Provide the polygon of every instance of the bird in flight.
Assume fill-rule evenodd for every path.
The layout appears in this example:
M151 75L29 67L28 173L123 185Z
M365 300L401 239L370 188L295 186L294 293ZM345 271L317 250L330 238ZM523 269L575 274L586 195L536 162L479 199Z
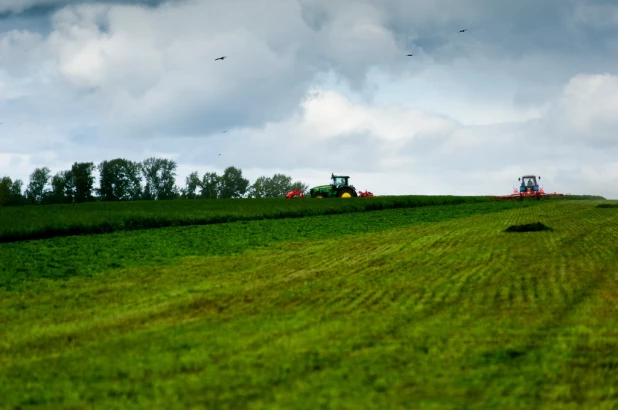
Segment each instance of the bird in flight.
M219 60L223 60L227 57L225 56L221 56L223 57L216 58L215 61Z
M468 29L463 29L458 31L461 33L468 31L466 30Z
M227 133L227 130L226 130L224 131L223 132L223 133Z
M413 56L415 54L409 54L406 56Z

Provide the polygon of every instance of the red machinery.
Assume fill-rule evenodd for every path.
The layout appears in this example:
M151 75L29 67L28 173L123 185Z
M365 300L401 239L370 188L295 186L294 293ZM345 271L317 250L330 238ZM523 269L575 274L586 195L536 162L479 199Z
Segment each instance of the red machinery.
M367 191L360 191L358 192L359 196L364 197L372 197L375 195L371 192Z
M533 175L525 175L517 180L521 181L520 188L514 188L511 195L498 196L494 196L494 198L499 199L522 199L528 197L536 198L538 200L545 197L554 196L565 196L565 194L553 193L545 193L542 187L539 186L537 182L537 177ZM541 177L539 175L538 180L540 181Z
M292 198L298 197L299 198L303 198L304 196L304 192L299 190L293 190L289 192L288 192L285 197L289 199Z

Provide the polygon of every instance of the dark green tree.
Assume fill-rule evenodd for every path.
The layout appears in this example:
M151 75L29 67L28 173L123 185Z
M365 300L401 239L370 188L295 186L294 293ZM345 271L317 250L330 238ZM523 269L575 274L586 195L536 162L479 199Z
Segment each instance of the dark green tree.
M25 205L27 202L25 195L22 192L23 187L23 183L24 182L19 179L13 181L11 188L12 204L17 205Z
M251 186L249 190L249 196L253 198L265 198L267 194L267 187L269 178L264 176L259 176L256 180Z
M240 169L230 166L224 170L224 173L221 177L221 181L220 198L241 198L247 193L249 186L249 180L244 178Z
M140 163L121 158L108 161L104 161L98 165L100 186L97 190L99 197L105 201L115 201L136 200L140 198L142 193L141 178L141 168Z
M199 196L197 191L199 187L201 190L202 182L197 171L195 171L185 178L186 185L183 191L183 197L190 199L194 199Z
M26 202L26 200L22 193L23 182L18 179L14 181L9 177L5 175L0 181L0 206L19 205L24 205Z
M5 206L10 204L12 195L11 190L13 183L10 177L6 176L0 179L0 206Z
M210 173L206 172L202 180L200 198L208 198L212 199L220 197L221 187L221 177L215 172Z
M268 189L269 197L279 197L284 196L290 191L292 184L292 177L281 174L276 174L270 179Z
M36 168L30 176L30 181L26 192L26 196L29 202L35 204L40 204L44 202L45 196L49 193L47 188L51 177L51 170L47 167L42 168Z
M308 190L309 186L300 181L295 181L297 182L292 183L289 190L296 190L304 192Z
M94 192L94 186L95 178L93 174L95 170L95 165L91 162L79 163L75 162L71 169L71 175L73 179L74 198L74 202L79 203L92 201L95 199L93 194Z
M163 159L151 157L143 161L142 166L142 171L145 181L145 185L143 199L154 199L159 200L172 199L178 197L178 189L175 184L176 169L177 165L175 161L167 159Z
M46 200L46 202L56 204L73 202L74 192L72 174L70 170L57 172L51 179L51 191Z

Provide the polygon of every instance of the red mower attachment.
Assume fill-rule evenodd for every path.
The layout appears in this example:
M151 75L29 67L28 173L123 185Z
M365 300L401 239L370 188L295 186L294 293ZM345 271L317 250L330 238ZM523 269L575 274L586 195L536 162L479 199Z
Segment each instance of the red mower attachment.
M359 191L358 194L361 197L372 197L375 195L371 192L367 191Z
M512 195L497 196L493 196L494 198L499 199L514 199L535 198L539 200L546 197L553 196L565 196L565 194L555 193L545 193L544 189L538 185L537 178L536 176L532 175L525 175L517 180L521 181L520 188L514 188ZM541 180L539 175L538 180Z
M304 196L304 192L299 190L293 190L289 192L288 192L285 197L289 199L292 198L303 198Z

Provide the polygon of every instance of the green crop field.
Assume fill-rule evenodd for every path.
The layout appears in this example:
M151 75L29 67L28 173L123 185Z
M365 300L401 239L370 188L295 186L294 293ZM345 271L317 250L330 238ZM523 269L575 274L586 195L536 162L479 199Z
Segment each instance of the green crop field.
M189 226L264 219L296 218L317 215L327 215L375 210L421 207L425 206L493 202L497 200L486 196L386 196L382 197L319 200L274 198L270 199L235 199L152 201L102 202L40 206L0 207L0 243L36 239L44 239L56 237L177 226ZM569 199L586 199L586 196L570 196Z
M615 207L597 207L613 201L564 201L478 202L341 213L289 219L264 219L265 211L235 222L126 231L97 235L72 236L0 244L0 408L42 408L357 409L408 408L431 409L612 409L618 407L618 248L618 213ZM40 215L36 225L20 225L23 233L48 228L51 218ZM290 206L336 207L335 202L307 200ZM526 224L543 230L506 232L510 226ZM86 217L78 223L100 224L104 219Z

